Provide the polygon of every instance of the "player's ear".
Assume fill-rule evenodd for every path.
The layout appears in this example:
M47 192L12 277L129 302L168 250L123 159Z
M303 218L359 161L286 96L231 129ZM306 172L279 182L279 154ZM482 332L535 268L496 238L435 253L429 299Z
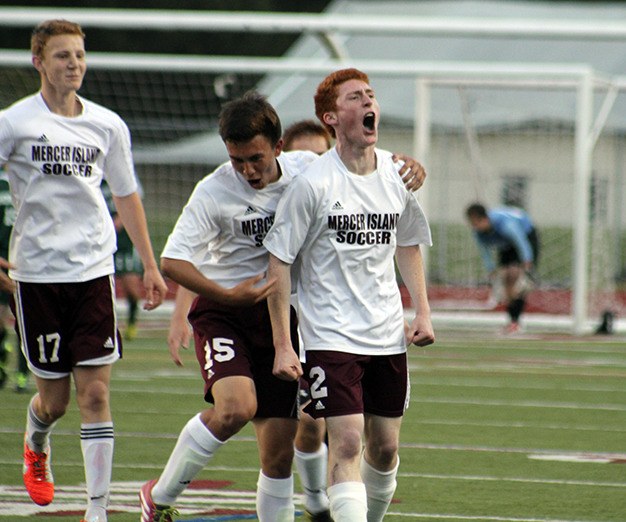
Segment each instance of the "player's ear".
M337 117L335 113L333 112L327 112L323 114L323 119L324 123L331 126L337 122Z
M279 156L281 153L283 149L284 143L284 141L281 137L276 144L275 147L274 152L275 156Z
M36 55L33 55L31 59L31 61L33 65L37 71L41 72L42 62L41 57Z

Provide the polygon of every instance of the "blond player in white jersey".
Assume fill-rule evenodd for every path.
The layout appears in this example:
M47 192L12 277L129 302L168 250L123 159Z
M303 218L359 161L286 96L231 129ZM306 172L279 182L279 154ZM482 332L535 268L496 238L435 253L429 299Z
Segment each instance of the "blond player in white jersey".
M263 242L270 253L268 278L276 281L276 290L268 298L276 354L273 373L287 380L298 379L304 372L289 339L289 297L291 293L290 267L299 256L297 291L300 316L300 330L306 354L304 376L310 383L312 402L304 409L314 417L325 417L329 442L329 495L331 515L336 522L381 522L394 493L399 462L398 451L401 420L408 401L407 345L425 346L435 342L426 293L420 245L431 245L430 229L415 195L404 190L389 153L375 149L380 110L367 76L354 68L333 72L319 85L315 97L316 115L336 138L336 146L291 183L278 206L274 224ZM394 257L415 306L415 316L409 325L405 320L394 268Z
M77 95L86 71L84 35L79 25L65 20L48 20L34 28L31 43L32 61L40 76L41 90L6 109L0 116L0 162L6 165L16 216L9 252L11 267L9 275L17 285L12 303L21 348L35 377L38 391L29 404L24 445L24 482L33 501L41 505L50 504L54 495L54 483L50 465L50 434L57 420L64 415L69 404L71 380L73 376L81 421L81 445L84 461L88 503L83 520L87 522L106 522L112 463L114 433L109 401L111 366L122 354L115 316L113 254L115 250L115 233L99 185L106 179L114 195L116 206L146 269L144 276L147 310L160 306L167 289L154 258L131 157L129 130L116 114Z

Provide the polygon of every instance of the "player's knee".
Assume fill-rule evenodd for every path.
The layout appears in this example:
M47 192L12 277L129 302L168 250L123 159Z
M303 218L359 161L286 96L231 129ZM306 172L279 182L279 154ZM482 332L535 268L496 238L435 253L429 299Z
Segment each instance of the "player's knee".
M244 427L247 423L253 419L257 408L256 402L246 401L232 401L227 404L216 407L217 419L227 431L235 433Z
M399 441L391 439L387 439L378 442L377 444L368 444L367 454L372 461L372 463L376 469L391 469L395 463L399 448Z
M68 402L59 401L49 402L43 402L42 400L41 407L42 410L41 415L41 420L47 423L51 423L62 417L67 412Z
M84 411L89 411L95 413L101 412L109 408L109 392L107 384L101 381L95 380L78 392L77 399L80 409Z

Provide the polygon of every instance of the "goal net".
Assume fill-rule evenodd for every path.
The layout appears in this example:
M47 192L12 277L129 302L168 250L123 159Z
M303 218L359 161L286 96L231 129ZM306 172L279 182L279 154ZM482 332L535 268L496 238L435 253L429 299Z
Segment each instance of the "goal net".
M469 311L502 309L494 299L475 242L463 214L469 204L478 201L489 207L512 205L526 209L533 219L540 235L540 253L536 275L538 286L528 296L527 311L557 316L572 314L575 264L574 226L577 209L576 200L578 188L575 183L577 89L557 84L534 85L530 82L519 81L491 85L449 81L433 84L430 91L432 119L428 157L430 175L428 179L428 214L432 224L434 245L429 254L429 280L432 302L436 308ZM597 121L599 133L593 150L588 202L588 239L586 251L586 318L597 323L605 311L620 315L623 305L619 288L624 276L624 151L624 134L621 123L612 118L608 102L604 108L607 112L606 122ZM607 94L607 87L596 87L594 99L593 118L600 117ZM626 103L626 98L618 96L613 105Z
M491 297L486 275L463 213L468 204L480 200L488 206L515 205L525 208L535 221L540 234L541 250L538 272L539 287L529 296L528 311L571 317L576 253L574 242L575 203L576 111L576 87L519 82L490 84L447 80L440 75L431 85L429 146L427 152L428 180L423 194L433 232L434 246L428 252L428 274L432 305L437 310L483 311L497 308ZM137 172L144 189L144 202L156 253L160 252L182 208L198 180L227 158L222 144L216 136L216 117L223 103L260 84L261 72L177 70L157 67L116 70L110 63L105 67L91 64L80 94L119 113L129 125L133 140ZM585 281L586 319L596 320L606 309L620 315L622 308L620 286L624 277L624 198L625 138L621 123L609 113L593 149L588 204L589 215ZM32 66L0 62L0 104L1 108L37 90L40 82ZM383 119L381 146L406 153L412 150L414 129ZM598 113L607 88L597 88L594 115ZM381 75L371 74L372 83L383 80ZM615 105L626 103L622 96L616 97Z
M136 172L143 188L144 203L156 255L160 253L177 218L197 182L227 158L223 145L214 151L208 151L209 139L216 131L217 116L223 103L239 96L257 84L260 74L217 73L189 71L153 70L117 70L95 66L91 64L80 91L81 95L118 113L130 128L135 159ZM0 65L0 109L24 97L39 90L39 76L30 64L21 67Z

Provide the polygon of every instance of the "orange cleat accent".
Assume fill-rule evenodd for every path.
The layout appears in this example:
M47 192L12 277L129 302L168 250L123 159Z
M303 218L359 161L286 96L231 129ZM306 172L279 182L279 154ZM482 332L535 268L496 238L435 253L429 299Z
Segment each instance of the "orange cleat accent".
M54 497L54 482L49 462L51 451L49 445L44 452L39 453L30 449L25 438L24 445L23 481L31 499L37 504L43 506L50 504Z

